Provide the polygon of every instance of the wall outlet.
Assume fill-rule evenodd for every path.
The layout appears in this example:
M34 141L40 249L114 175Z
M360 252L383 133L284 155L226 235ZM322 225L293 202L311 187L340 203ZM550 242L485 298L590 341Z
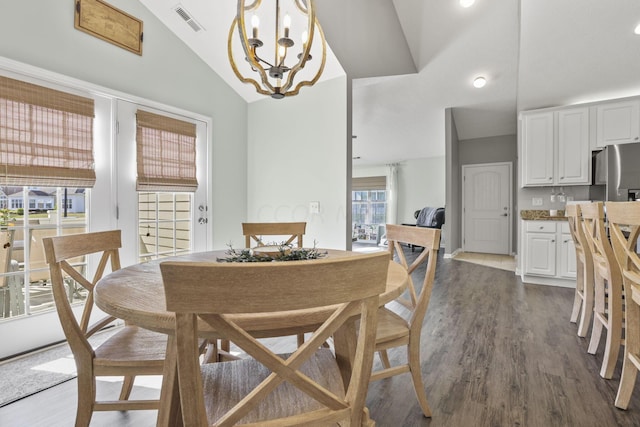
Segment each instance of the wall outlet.
M542 198L532 198L532 206L542 206L543 202Z
M309 210L311 214L319 214L319 203L318 201L314 201L309 203Z

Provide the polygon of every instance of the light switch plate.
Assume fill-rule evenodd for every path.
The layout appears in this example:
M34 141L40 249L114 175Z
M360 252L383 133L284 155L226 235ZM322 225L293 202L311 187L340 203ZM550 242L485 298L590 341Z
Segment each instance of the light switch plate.
M532 198L532 206L542 206L542 198Z
M318 201L314 201L309 203L309 210L311 214L318 214L319 212L319 203Z

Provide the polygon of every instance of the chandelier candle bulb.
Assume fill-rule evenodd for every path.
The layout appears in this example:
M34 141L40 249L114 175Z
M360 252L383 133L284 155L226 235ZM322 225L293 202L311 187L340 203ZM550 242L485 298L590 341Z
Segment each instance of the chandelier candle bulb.
M286 14L284 18L284 36L285 38L289 38L289 34L291 23L291 18L289 14Z
M252 35L254 39L257 39L258 38L259 18L258 16L254 14L252 17L251 21L252 27Z

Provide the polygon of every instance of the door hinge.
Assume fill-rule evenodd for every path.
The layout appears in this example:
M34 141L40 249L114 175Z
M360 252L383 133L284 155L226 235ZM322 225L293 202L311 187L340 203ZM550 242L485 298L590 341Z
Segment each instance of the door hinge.
M115 124L116 129L114 130L116 130L116 134L119 134L119 121L116 121Z
M116 220L119 220L119 207L120 206L116 205Z

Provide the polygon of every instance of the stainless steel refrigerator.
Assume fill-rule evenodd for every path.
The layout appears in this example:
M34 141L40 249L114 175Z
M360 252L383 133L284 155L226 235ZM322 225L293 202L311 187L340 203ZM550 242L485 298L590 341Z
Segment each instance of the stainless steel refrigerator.
M629 144L623 144L607 146L603 151L597 154L594 164L594 184L604 184L606 187L605 196L607 201L617 201L640 200L640 143L631 143Z

